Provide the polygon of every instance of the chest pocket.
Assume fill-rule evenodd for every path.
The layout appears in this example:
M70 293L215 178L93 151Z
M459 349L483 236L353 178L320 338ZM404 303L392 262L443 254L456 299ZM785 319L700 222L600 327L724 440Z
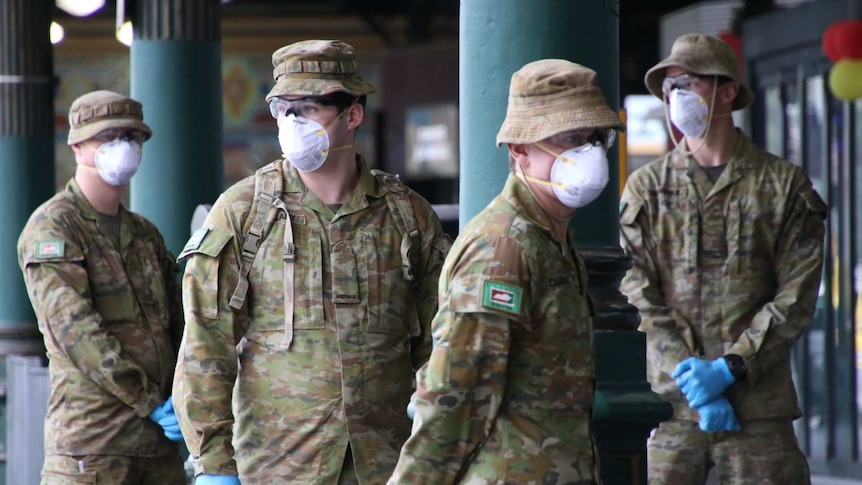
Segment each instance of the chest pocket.
M134 288L139 302L144 311L151 326L162 328L167 328L170 322L167 289L165 283L168 278L175 277L176 273L166 274L163 265L164 261L155 241L149 237L135 237L124 252L124 259L126 263L127 272Z
M292 225L294 236L294 240L298 246L296 250L294 301L294 329L321 329L325 328L323 298L323 273L326 269L323 264L322 244L320 228L305 224L299 219L293 219ZM282 265L282 258L278 257L278 264ZM278 245L280 252L283 246ZM279 229L274 229L283 231L283 227Z
M110 242L106 239L94 241L84 249L84 261L90 281L91 296L94 307L107 325L134 322L138 320L139 307L129 275L127 270L136 270L134 263L131 268L127 268L121 256ZM142 295L145 299L149 292L145 290Z
M367 282L368 302L368 331L378 333L394 335L405 333L409 330L410 322L408 315L408 307L411 303L409 292L409 282L405 279L402 267L401 248L401 238L394 227L362 232L365 265L360 265L360 271L366 272L363 279Z
M769 227L770 221L760 221L761 214L769 214L772 210L760 206L755 198L744 199L738 198L729 202L727 221L727 238L730 274L734 279L761 280L774 272L769 269L773 266L772 257L772 251L775 241L772 231L764 230L764 224ZM764 285L769 282L764 279Z

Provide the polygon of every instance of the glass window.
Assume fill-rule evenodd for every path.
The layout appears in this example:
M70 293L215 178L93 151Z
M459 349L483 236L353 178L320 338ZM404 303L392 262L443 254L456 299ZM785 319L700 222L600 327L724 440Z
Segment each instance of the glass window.
M826 151L826 132L827 126L825 116L826 96L823 76L814 76L806 80L805 138L805 152L804 165L808 174L811 179L816 190L824 197L827 193L828 181L825 177L827 171L825 161L828 155Z
M856 366L856 401L858 414L862 415L862 211L859 207L860 199L860 191L862 191L862 99L855 101L855 154L851 166L855 168L855 173L849 208L852 212L850 220L853 221L854 263L854 304L853 319L855 332ZM858 439L862 442L862 426L857 426Z
M766 150L779 156L784 156L784 122L783 109L781 97L781 85L776 85L766 89L765 96L766 126L765 125Z
M824 264L823 275L817 301L815 313L804 340L807 344L807 388L805 395L806 402L804 412L810 430L809 441L809 452L812 457L825 458L827 435L826 416L828 400L827 376L828 372L826 355L827 349L826 331L831 312L829 301L830 288L828 276L831 273ZM806 79L805 86L805 157L802 161L815 188L824 200L828 201L829 191L828 169L829 157L827 146L826 94L822 75Z
M786 140L784 157L791 162L797 165L802 165L801 146L802 125L801 120L801 109L799 88L795 78L789 80L785 86L785 103L784 107Z

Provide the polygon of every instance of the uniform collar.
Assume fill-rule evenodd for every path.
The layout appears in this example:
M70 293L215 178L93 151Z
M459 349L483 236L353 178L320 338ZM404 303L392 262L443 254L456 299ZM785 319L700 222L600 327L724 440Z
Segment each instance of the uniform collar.
M382 197L386 192L386 186L374 177L361 155L357 153L355 158L360 178L352 194L342 207L342 213L355 212L368 206L368 197L377 198ZM302 193L300 204L321 213L327 213L332 210L310 192L303 182L296 168L286 161L282 161L285 181L284 193Z
M731 155L727 165L727 169L739 169L744 170L752 168L755 161L751 155L755 147L752 141L747 137L743 131L737 128L738 137L736 145ZM696 162L693 157L685 153L686 149L681 145L670 152L669 157L670 165L675 169L688 171Z
M514 173L510 173L500 196L531 221L542 228L546 232L550 234L551 221L548 215L538 202L528 186L523 180Z
M101 216L92 206L79 186L74 178L71 178L67 184L65 190L72 195L72 199L80 215L87 219L95 221L101 220ZM118 216L126 212L126 216L121 217L121 221L128 221L132 219L128 215L129 211L121 203L119 207Z
M86 197L74 178L71 178L67 184L65 189L67 193L71 194L71 199L79 215L85 219L97 223L102 222L102 216L95 210ZM126 209L121 202L117 215L120 217L120 247L123 248L127 247L137 235L139 227L131 212Z

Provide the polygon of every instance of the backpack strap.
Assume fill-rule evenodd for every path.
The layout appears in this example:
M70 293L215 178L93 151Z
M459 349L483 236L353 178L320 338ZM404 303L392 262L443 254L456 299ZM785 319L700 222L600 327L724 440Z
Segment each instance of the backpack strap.
M255 186L251 209L243 227L244 238L241 255L241 264L238 282L229 303L231 308L238 310L243 307L249 286L248 276L263 238L276 219L278 211L275 201L281 201L281 195L283 188L283 179L281 171L275 162L255 171ZM289 215L285 218L289 220Z
M413 285L418 284L414 268L415 252L421 245L420 234L418 229L414 210L409 198L410 189L400 181L398 177L373 168L372 174L386 185L387 191L384 197L395 224L402 236L400 251L401 256L403 277Z
M293 340L294 328L295 282L295 261L296 257L290 215L284 202L281 198L277 198L273 203L277 210L283 210L285 214L285 227L283 247L284 275L283 294L285 318L285 334L284 339L281 344L281 348L289 349Z

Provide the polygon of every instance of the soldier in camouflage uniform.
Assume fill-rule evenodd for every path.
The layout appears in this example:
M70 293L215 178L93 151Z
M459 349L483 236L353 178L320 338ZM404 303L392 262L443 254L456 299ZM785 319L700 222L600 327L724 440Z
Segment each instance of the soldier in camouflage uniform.
M140 102L110 91L95 91L77 98L70 108L68 142L75 154L78 169L64 189L39 207L30 218L18 240L18 258L48 354L51 388L44 434L45 456L42 484L97 483L175 485L186 484L184 468L175 442L182 439L169 397L174 366L183 330L178 274L179 269L154 224L121 206L122 191L139 165L142 143L151 136L151 129L144 123Z
M374 88L360 76L352 47L340 41L312 40L288 45L273 53L275 86L266 97L279 126L279 141L285 156L228 189L215 203L202 228L194 234L179 258L187 260L183 288L187 325L174 385L178 416L193 458L198 483L242 484L382 484L393 471L400 447L409 435L410 421L404 412L413 388L415 370L428 360L431 350L430 322L437 309L437 281L450 241L429 203L392 176L371 170L352 147L354 136L363 119L365 98Z
M713 466L720 484L809 484L808 466L796 442L791 422L801 414L791 376L790 351L812 318L821 278L826 207L802 169L759 148L732 123L731 112L751 104L752 94L740 79L737 56L729 45L711 36L689 34L676 39L670 55L648 71L644 80L651 93L668 102L668 118L684 135L675 150L631 174L621 199L621 243L635 263L622 282L622 290L640 310L648 344L648 377L654 390L674 404L674 417L654 431L648 444L650 484L702 484Z
M607 151L623 123L605 101L592 70L566 60L548 59L529 63L512 76L506 118L497 136L498 145L507 143L511 171L502 192L462 230L446 260L440 282L440 309L433 322L434 346L430 361L418 372L414 425L389 484L598 484L600 480L590 424L594 393L593 382L592 327L584 264L574 246L574 236L567 226L576 209L592 201L604 188L608 180Z

